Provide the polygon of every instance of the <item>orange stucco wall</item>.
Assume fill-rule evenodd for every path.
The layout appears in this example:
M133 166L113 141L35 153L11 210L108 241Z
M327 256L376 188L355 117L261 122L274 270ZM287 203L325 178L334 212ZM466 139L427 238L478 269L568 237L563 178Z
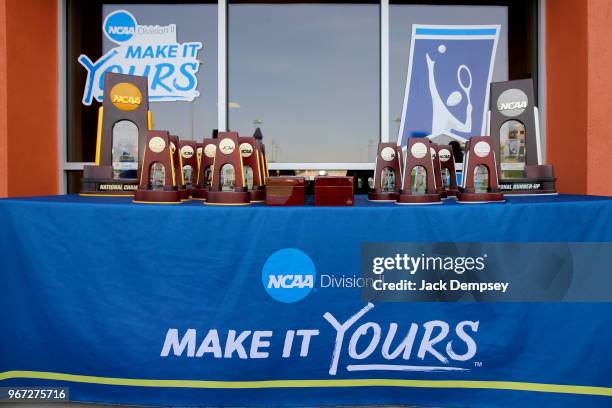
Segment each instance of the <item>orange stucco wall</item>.
M554 165L558 181L557 186L560 192L586 194L587 160L586 134L587 114L587 90L586 86L588 73L587 66L587 0L548 0L546 4L546 20L547 104L547 161Z
M57 129L58 89L57 0L3 0L0 4L1 33L0 50L0 147L0 195L7 196L40 195L56 194L58 190L58 142Z
M546 4L547 44L547 143L548 161L554 165L558 178L559 192L604 195L612 195L612 160L608 159L612 151L612 82L610 76L612 72L612 0L548 0Z
M8 143L6 127L7 117L6 77L6 12L5 1L0 2L0 197L6 197L8 194L8 185L7 181L8 169L7 155L8 151Z
M612 195L612 50L612 0L589 0L589 5L587 13L589 26L588 45L588 115L587 190L588 194Z

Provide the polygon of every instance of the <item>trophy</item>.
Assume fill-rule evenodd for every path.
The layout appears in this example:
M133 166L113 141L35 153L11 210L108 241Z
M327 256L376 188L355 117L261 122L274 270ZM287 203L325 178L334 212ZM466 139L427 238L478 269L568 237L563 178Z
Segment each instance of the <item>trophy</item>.
M441 163L439 159L438 152L438 144L431 142L430 148L430 152L432 160L432 164L434 169L435 184L437 193L440 194L441 198L444 199L448 198L448 194L444 188L442 177Z
M499 188L507 194L556 194L555 179L552 166L543 164L541 143L539 127L539 113L535 103L532 78L511 81L492 83L488 126L494 150L498 158Z
M138 186L138 171L142 163L139 153L143 151L146 138L146 131L152 128L151 117L148 105L148 85L146 77L127 75L108 72L104 75L104 92L103 103L98 112L98 120L95 165L85 165L83 171L82 186L80 195L133 195Z
M192 192L192 199L206 200L207 193L210 189L212 174L212 168L217 149L217 139L205 138L201 145L201 153L196 181L196 185Z
M134 196L134 202L139 203L148 203L171 204L181 202L181 196L177 188L173 154L170 143L170 137L168 131L156 131L150 130L147 134L147 142L142 152L143 162L140 173L140 182Z
M452 151L452 147L449 145L438 145L438 158L440 162L442 183L443 188L448 197L455 197L458 191L455 163L454 157Z
M198 148L201 156L202 150L194 140L179 140L179 152L182 163L182 170L185 187L188 192L188 197L191 198L194 189L196 185L197 174L199 166Z
M175 135L169 135L170 146L173 158L175 181L182 200L184 201L189 199L189 192L186 188L184 180L182 158L179 151L179 143L180 145L179 137Z
M396 203L402 205L441 204L441 196L438 192L436 184L433 162L430 148L432 143L426 138L410 138L404 157L405 164L403 165L402 187Z
M266 187L266 192L265 201L266 205L275 206L301 206L305 205L305 197L306 181L304 177L282 176L278 176L276 177L269 177Z
M354 177L338 176L316 176L314 182L315 202L315 206L354 206Z
M495 157L495 153L491 145L491 138L487 136L474 136L465 144L466 156L463 165L463 169L462 186L457 194L457 202L467 203L504 202L504 196L498 187L498 182L497 167Z
M251 202L264 202L266 191L262 175L263 173L263 169L260 151L260 145L254 137L239 137L240 149L242 160L245 180L247 188L250 193L250 198Z
M217 140L217 151L213 159L212 174L210 189L207 193L205 204L216 205L246 205L250 204L250 193L247 189L245 181L241 154L240 150L238 132L219 132Z
M401 149L394 143L379 143L375 166L374 191L368 193L368 200L373 201L396 201L399 193L401 182L401 172L400 168L401 156Z
M267 178L269 177L268 167L268 163L267 158L265 154L265 146L262 141L263 139L263 135L259 127L257 127L252 137L256 140L258 148L258 153L260 157L260 161L262 173L262 185L266 186L267 182Z

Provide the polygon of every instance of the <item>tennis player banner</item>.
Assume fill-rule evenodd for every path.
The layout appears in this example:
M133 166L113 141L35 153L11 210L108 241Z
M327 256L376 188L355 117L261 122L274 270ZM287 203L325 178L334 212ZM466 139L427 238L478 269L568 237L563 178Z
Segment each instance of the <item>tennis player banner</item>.
M463 142L472 136L483 135L485 131L489 89L492 76L500 28L500 25L443 25L413 25L406 85L402 115L398 138L398 145L405 146L408 138L418 136L427 136L436 141L447 143L449 139Z

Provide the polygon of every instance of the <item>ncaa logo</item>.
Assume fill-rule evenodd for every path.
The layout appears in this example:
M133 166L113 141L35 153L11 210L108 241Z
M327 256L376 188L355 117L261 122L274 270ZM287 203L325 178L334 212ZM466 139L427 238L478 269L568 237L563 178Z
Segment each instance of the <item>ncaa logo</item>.
M128 41L133 37L136 31L137 23L135 18L132 14L125 10L118 10L108 14L103 23L104 33L108 39L118 44Z
M276 300L285 303L291 303L299 301L306 297L313 289L316 276L316 272L315 267L310 257L302 251L292 248L286 248L275 252L266 260L262 272L262 284L269 295Z

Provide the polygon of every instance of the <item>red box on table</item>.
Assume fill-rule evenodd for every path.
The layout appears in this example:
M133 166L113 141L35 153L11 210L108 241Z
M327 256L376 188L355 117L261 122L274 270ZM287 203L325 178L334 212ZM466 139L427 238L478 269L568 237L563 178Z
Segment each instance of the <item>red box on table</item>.
M316 176L314 181L315 199L315 206L354 206L354 178L346 176Z
M267 179L266 190L266 197L265 201L266 205L277 206L298 206L305 205L305 197L306 181L304 177L277 176L278 177L270 177Z

